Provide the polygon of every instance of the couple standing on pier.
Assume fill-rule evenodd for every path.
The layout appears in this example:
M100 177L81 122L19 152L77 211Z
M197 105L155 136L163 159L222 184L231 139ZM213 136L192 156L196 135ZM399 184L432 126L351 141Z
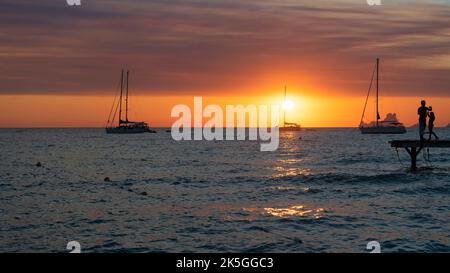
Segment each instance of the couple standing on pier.
M425 130L427 126L427 118L429 118L428 126L429 132L429 139L430 141L433 135L437 140L439 139L437 135L433 132L434 127L435 115L432 109L432 106L427 107L426 105L426 101L422 99L421 103L421 107L419 107L418 111L419 119L420 141L423 142L424 138Z

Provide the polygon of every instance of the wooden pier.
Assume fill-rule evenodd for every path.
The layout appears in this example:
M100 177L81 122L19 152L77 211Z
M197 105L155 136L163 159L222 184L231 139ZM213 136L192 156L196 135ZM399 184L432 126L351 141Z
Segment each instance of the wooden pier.
M391 147L398 148L403 148L407 151L411 158L411 170L417 170L417 157L424 148L450 148L450 140L438 140L426 141L426 140L422 142L418 140L393 140L395 141L390 141Z

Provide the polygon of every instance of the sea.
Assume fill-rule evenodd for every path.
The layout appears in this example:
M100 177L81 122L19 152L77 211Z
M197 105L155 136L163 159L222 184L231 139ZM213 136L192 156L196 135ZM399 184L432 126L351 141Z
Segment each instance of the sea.
M281 132L279 150L272 152L261 152L259 141L175 141L163 127L155 134L119 135L107 135L103 129L0 129L0 252L41 252L66 253L68 242L78 241L82 252L129 252L134 253L157 252L253 252L301 253L308 252L369 252L366 245L373 240L379 243L381 252L450 252L450 149L431 149L420 154L418 159L419 171L409 171L410 161L407 151L391 148L388 142L395 139L418 139L417 129L412 129L405 135L363 135L355 128L336 129L332 128L306 129L299 132ZM450 129L437 128L436 132L442 139L450 139Z

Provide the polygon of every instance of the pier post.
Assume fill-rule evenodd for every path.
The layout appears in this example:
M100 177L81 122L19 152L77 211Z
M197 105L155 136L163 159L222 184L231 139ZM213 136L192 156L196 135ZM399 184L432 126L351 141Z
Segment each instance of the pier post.
M412 149L411 147L411 170L416 171L417 169L417 148L413 147Z
M417 147L410 147L412 148L405 147L406 152L407 151L411 158L411 169L412 171L416 171L417 169L417 155L421 152L422 148L421 146L418 150Z

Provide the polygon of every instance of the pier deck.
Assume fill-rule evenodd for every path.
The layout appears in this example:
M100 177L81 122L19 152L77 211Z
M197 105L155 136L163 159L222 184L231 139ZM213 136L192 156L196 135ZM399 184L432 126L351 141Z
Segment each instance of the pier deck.
M419 155L423 148L450 148L450 140L438 140L424 141L422 142L418 140L393 140L395 141L390 141L391 147L398 148L403 148L407 151L411 158L411 170L417 170L417 155Z

